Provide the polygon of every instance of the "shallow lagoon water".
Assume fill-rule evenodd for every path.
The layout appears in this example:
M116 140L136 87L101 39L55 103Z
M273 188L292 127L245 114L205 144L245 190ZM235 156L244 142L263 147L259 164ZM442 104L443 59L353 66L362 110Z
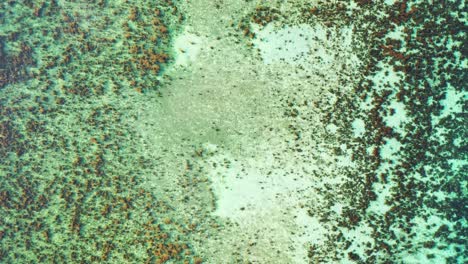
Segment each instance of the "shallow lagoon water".
M466 130L464 76L467 62L462 50L464 37L463 3L457 0L431 4L419 1L337 1L326 3L319 1L124 1L34 1L1 3L0 14L0 263L462 263L466 262Z

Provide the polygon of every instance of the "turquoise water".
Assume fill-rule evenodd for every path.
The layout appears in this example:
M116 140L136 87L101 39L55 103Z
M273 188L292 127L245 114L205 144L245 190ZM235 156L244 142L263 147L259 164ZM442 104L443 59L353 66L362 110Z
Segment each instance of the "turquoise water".
M428 3L421 1L337 1L331 4L300 0L288 1L38 1L5 1L0 8L0 263L466 263L466 211L466 93L464 85L466 66L464 47L466 21L463 1Z

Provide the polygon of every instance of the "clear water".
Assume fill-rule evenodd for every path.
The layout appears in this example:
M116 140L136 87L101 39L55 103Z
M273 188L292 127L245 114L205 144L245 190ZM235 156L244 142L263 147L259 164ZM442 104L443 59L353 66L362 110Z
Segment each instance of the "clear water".
M3 1L0 6L0 263L9 263L427 263L467 263L466 243L467 225L466 92L464 82L467 62L464 50L466 20L464 1L332 1L244 1L240 0L142 1L77 1Z

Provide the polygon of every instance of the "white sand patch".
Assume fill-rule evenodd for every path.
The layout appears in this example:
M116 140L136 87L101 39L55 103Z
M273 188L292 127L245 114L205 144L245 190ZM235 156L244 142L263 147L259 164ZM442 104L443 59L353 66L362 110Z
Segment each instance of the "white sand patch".
M259 168L253 167L244 168L245 165L233 160L229 155L220 155L209 161L210 162L222 164L224 160L229 161L229 167L223 167L219 166L211 171L211 177L216 196L218 197L216 210L214 214L221 217L231 218L233 220L244 221L240 219L249 219L248 214L255 218L255 215L262 215L266 214L275 207L275 195L281 191L278 186L275 186L270 179L263 175Z
M453 171L460 171L462 168L467 166L468 165L468 161L467 160L453 159L449 159L448 161L452 169L450 170Z
M363 120L358 118L359 119L355 119L352 124L354 136L357 137L361 137L365 132L365 124Z
M356 165L354 161L352 161L352 150L347 148L347 146L343 144L341 146L340 144L340 149L345 153L344 155L340 155L336 157L337 162L336 165L340 167L356 168Z
M400 149L402 146L402 145L397 139L393 138L390 139L386 139L386 142L381 149L380 153L382 158L382 159L395 160L395 156L396 157L399 155L395 155Z
M254 218L271 216L281 211L288 211L289 206L295 206L297 202L303 198L298 193L303 190L310 188L314 183L306 178L289 174L292 168L287 165L281 169L275 168L275 161L273 156L266 153L264 156L244 159L240 161L236 159L228 153L219 153L208 160L206 164L214 164L209 173L217 199L215 215L228 218L234 221L243 222L251 216ZM252 220L258 223L258 218Z
M352 161L351 155L347 155L343 156L338 156L337 159L338 161L337 165L341 167L344 167L355 168L356 166L355 162Z
M330 133L335 134L337 132L338 128L336 125L332 124L328 124L326 127L327 131Z
M382 216L391 208L385 202L387 197L391 197L391 185L389 184L374 183L373 188L374 192L377 194L377 198L375 201L371 201L367 210L367 211L378 215L382 215Z
M449 87L452 89L448 89L446 93L446 98L441 102L444 107L442 114L440 118L442 118L454 113L461 113L463 110L462 105L462 100L466 100L468 96L467 97L468 93L464 92L460 92L456 91L453 87Z
M290 63L304 63L310 55L311 43L314 38L323 41L327 37L322 27L315 30L308 25L295 26L276 29L273 24L269 24L264 28L260 29L259 25L253 24L253 31L257 36L253 42L258 48L263 59L266 64L270 64L276 61L284 61ZM326 55L323 50L321 50L322 54L320 55Z
M399 128L408 121L407 112L405 106L402 102L392 101L389 107L395 110L394 114L389 115L384 117L384 120L387 126L394 128Z
M299 227L301 231L296 234L294 239L296 242L295 252L294 263L306 263L308 246L312 242L316 245L322 245L326 243L328 231L323 225L317 217L312 217L303 209L299 210L299 208L296 213L296 223Z
M315 184L316 179L310 176L307 171L319 170L316 166L309 164L295 166L286 162L281 167L275 166L276 161L273 154L261 152L261 156L237 160L227 152L216 154L205 163L213 164L209 172L209 176L212 182L213 190L217 199L214 214L222 218L235 222L243 233L249 234L255 232L263 238L252 240L259 242L263 240L270 241L283 248L288 248L287 254L292 263L305 263L307 258L308 246L311 241L317 242L326 240L325 229L316 218L311 217L301 205L307 198L317 194L310 191ZM302 167L309 170L298 170ZM266 244L263 248L270 248ZM283 162L287 157L282 157ZM295 159L291 155L290 160Z
M397 3L397 0L386 0L383 2L387 5L394 5L396 1Z
M331 93L336 88L352 90L352 79L343 86L341 71L357 73L361 64L353 47L352 27L338 28L320 24L257 28L254 44L258 50L237 39L235 30L230 27L232 16L207 16L207 12L214 12L213 2L199 0L187 4L187 23L190 27L175 40L175 49L178 54L174 69L170 70L158 102L148 108L139 124L143 132L166 171L155 176L154 185L173 190L174 201L179 201L178 196L186 195L177 189L179 183L203 180L198 195L210 203L200 208L190 204L178 206L183 217L197 218L198 211L206 213L200 220L200 233L194 234L193 248L209 263L306 263L310 243L327 243L331 226L323 226L319 219L320 212L308 212L312 203L327 200L317 190L330 186L339 186L347 176L340 171L354 166L349 151L342 145L343 155L337 156L327 134L339 132L337 126L322 123L321 112L314 107L316 101L328 106L341 99ZM193 169L185 170L185 163L201 145L204 153L196 155ZM299 117L285 116L288 101L293 101ZM248 11L227 2L225 8L231 8L229 14L240 14L239 10ZM209 219L218 222L222 228L217 230L202 224ZM343 206L337 203L333 210L339 213ZM291 127L296 127L298 134L293 133Z
M360 109L363 111L367 111L371 110L374 106L372 102L372 96L371 98L370 96L366 98L366 100L361 102L360 105Z
M184 32L177 36L174 41L174 48L176 52L176 57L175 66L186 66L190 63L195 61L203 46L204 42L202 38L194 34L190 33L190 29L186 28Z
M264 27L254 24L250 24L256 37L252 42L258 50L265 64L272 64L278 62L282 62L297 65L312 67L321 71L334 68L343 63L342 53L346 53L345 61L350 65L358 66L361 63L357 56L352 53L353 31L353 27L344 27L336 31L318 23L312 26L305 24L279 27L271 23Z
M346 237L349 241L353 241L349 249L350 251L355 252L360 255L365 255L365 251L364 253L365 248L358 246L360 245L364 245L368 243L374 244L373 243L374 239L372 238L373 228L371 227L366 223L364 223L352 229L347 230L347 232L343 232L345 238ZM352 263L356 263L354 262L349 262Z
M397 26L385 36L387 37L386 38L394 39L404 41L405 36L406 34L404 33L405 27L403 26ZM402 51L406 50L405 49L403 46Z
M442 248L435 247L433 248L425 248L421 246L420 250L411 252L406 251L406 254L401 254L401 258L404 263L447 263L446 258L456 256L457 254L452 244L450 247L453 250L449 250ZM412 233L416 234L414 241L421 241L421 243L426 242L428 237L433 237L433 234L438 230L441 225L445 225L448 226L449 230L453 228L453 223L446 219L441 218L436 215L431 215L426 219L419 217L415 217L412 221L413 225L412 229ZM429 254L433 254L435 258L429 259L428 257ZM443 242L435 240L437 244L443 243Z

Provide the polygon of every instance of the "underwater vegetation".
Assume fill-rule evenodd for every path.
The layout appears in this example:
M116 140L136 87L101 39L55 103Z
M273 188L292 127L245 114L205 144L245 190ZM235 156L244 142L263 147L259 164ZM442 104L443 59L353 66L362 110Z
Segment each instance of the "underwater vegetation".
M170 1L149 2L77 1L6 1L0 5L0 161L0 263L128 263L162 263L175 259L183 263L199 263L200 261L180 234L190 231L188 227L170 221L170 207L141 185L141 171L151 162L132 147L132 132L130 126L122 121L127 114L125 106L120 104L126 97L141 93L146 89L156 89L158 73L171 58L165 51L171 37L167 28L169 17L182 18ZM154 43L150 47L146 39Z
M26 1L5 1L0 4L0 263L270 263L244 249L253 246L261 248L272 241L250 240L234 246L236 234L227 232L218 238L217 233L234 223L210 214L217 205L216 197L205 206L196 192L213 192L206 168L215 155L198 147L198 141L191 139L198 148L186 150L192 155L183 164L180 197L161 194L148 184L148 175L165 174L159 168L163 162L148 154L152 151L135 124L140 122L140 107L159 99L165 72L174 62L173 40L186 24L185 9L204 2L108 0L81 1L30 0ZM337 167L309 177L315 182L338 175L343 180L335 184L318 184L306 190L318 196L312 200L306 193L300 207L327 233L319 239L304 242L307 260L277 259L278 263L467 263L466 242L468 233L466 115L466 9L463 1L373 1L365 0L324 2L297 0L284 9L280 1L245 1L245 11L228 15L237 42L254 52L260 30L273 26L293 28L296 24L325 29L324 39L338 38L342 28L351 28L352 37L351 50L363 65L348 65L341 50L336 51L334 60L342 71L328 90L338 100L311 102L296 94L277 97L290 135L283 160L296 159L306 164L319 155L315 145L309 144L310 138L322 136L337 158L349 154L351 166ZM212 252L205 247L201 234L227 243L210 242L226 249ZM181 221L179 199L194 210L193 219ZM317 121L333 133L318 134ZM223 1L213 1L217 13L223 10ZM230 170L232 161L226 159L222 165ZM244 1L232 1L224 3L244 5Z
M461 10L463 3L459 1L430 2L397 1L385 9L385 16L380 17L371 11L381 7L373 1L356 1L362 9L364 23L371 21L373 25L367 26L368 63L363 73L364 77L355 88L354 98L339 100L330 114L330 121L348 133L352 133L352 127L342 125L350 118L360 118L365 121L366 133L356 141L353 157L364 162L358 175L350 175L349 192L354 194L354 205L343 211L339 225L351 228L364 224L374 227L373 242L360 245L364 250L359 253L351 250L356 242L343 237L338 230L333 244L325 248L310 247L310 257L321 262L331 261L330 256L337 248L347 250L347 258L360 263L463 263L466 259L467 210L466 195L466 164L459 167L453 163L466 160L466 135L466 116L461 112L445 114L450 106L446 104L449 94L453 91L463 96L466 70L460 63L466 53L463 49L466 26ZM368 210L371 203L377 199L375 183L390 186L391 194L384 200L389 209L382 214ZM387 117L395 115L397 103L405 105L407 122L403 124L392 124ZM402 77L395 83L379 83L381 78L371 78L383 70L385 75L391 70ZM402 144L401 148L391 156L385 155L385 147L393 140ZM359 111L359 104L362 100L370 103L367 112ZM440 258L441 251L453 252L445 260ZM401 32L401 37L390 36L394 31ZM466 101L461 100L462 109L466 109ZM353 191L358 186L360 195ZM321 11L312 8L314 14ZM343 247L335 247L342 243Z
M365 63L352 92L335 90L338 99L332 108L319 106L325 113L323 123L332 124L338 132L336 146L346 145L346 149L352 149L352 161L358 164L359 170L345 170L346 181L338 186L317 189L327 197L322 205L311 204L310 214L319 218L322 223L333 223L325 243L311 243L308 255L312 263L335 263L345 260L357 263L464 263L466 259L467 212L466 181L466 100L465 82L466 78L466 51L463 44L466 37L466 18L462 11L464 4L460 1L429 2L423 1L356 1L352 4L342 1L332 3L304 4L290 14L284 14L272 4L258 7L237 25L245 36L251 39L256 37L250 25L257 24L263 27L272 22L288 23L288 16L299 16L302 23L313 23L322 22L330 28L353 24L353 33L364 40L365 45L355 51ZM305 106L299 102L288 102L288 115L298 120L298 126L292 129L300 143L301 121L305 118L298 109ZM338 201L348 201L338 215L331 209ZM364 125L362 134L356 135L356 121ZM348 235L354 231L366 238L362 239ZM337 154L343 153L343 149L337 148ZM350 12L351 4L355 10Z

